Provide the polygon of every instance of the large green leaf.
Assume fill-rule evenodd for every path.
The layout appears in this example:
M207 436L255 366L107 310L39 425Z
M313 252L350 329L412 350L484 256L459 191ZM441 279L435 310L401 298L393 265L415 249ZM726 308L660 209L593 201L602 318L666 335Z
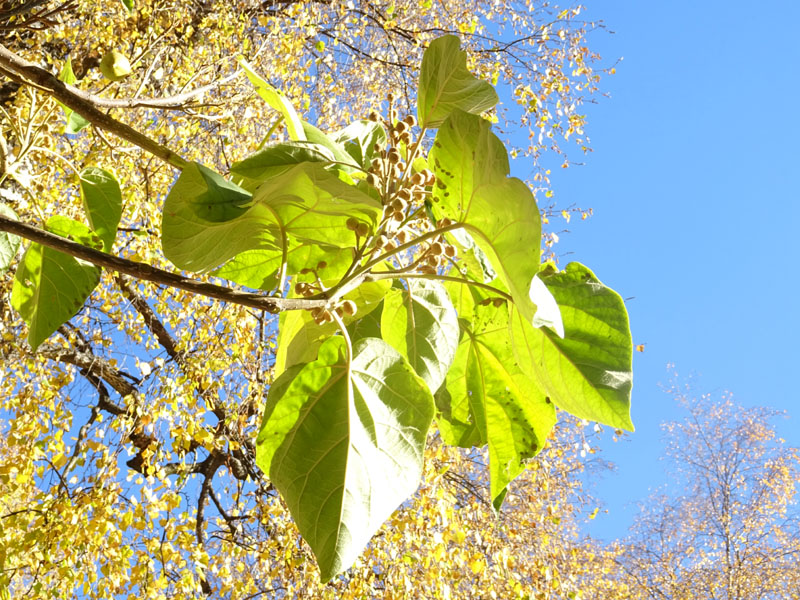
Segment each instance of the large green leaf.
M100 269L93 265L47 247L34 243L27 250L16 273L11 300L12 305L21 315L29 326L28 342L34 350L64 323L77 313L100 280ZM45 223L45 229L55 234L96 249L103 249L103 241L84 224L62 216L53 216Z
M425 51L421 67L417 100L418 121L423 128L439 127L453 111L459 109L471 113L478 114L491 108L498 102L498 96L490 84L477 78L466 67L466 53L460 50L460 42L457 36L448 35L435 39Z
M265 147L247 158L232 164L231 173L242 188L252 193L263 182L275 176L283 173L295 165L304 162L314 162L329 163L335 160L333 153L325 146L309 142L286 142Z
M98 235L103 242L105 251L110 252L114 242L122 212L122 199L120 187L117 181L111 173L98 167L87 167L80 174L80 189L84 207L91 227Z
M63 104L59 103L65 115L66 119L65 133L71 134L75 134L79 132L84 128L89 125L89 121L82 116ZM72 68L71 59L68 55L59 77L61 81L69 85L73 85L77 79Z
M324 582L349 567L374 533L399 505L416 490L421 475L426 438L433 414L433 400L424 383L397 352L380 339L370 338L354 343L352 364L347 361L344 339L337 335L321 346L318 360L290 371L270 389L261 430L257 440L257 462L283 496L302 535L314 551Z
M444 287L440 282L422 279L408 279L408 289L393 288L384 300L381 322L381 337L402 354L434 393L440 387L455 356L460 334L457 314Z
M239 62L246 74L248 78L255 88L257 92L267 103L272 108L280 112L286 122L287 128L291 139L302 141L306 140L302 121L295 110L290 101L286 98L268 82L258 75L247 61L240 57Z
M531 297L532 282L540 267L541 218L532 193L520 179L507 177L509 170L507 153L501 141L491 132L489 123L480 117L456 110L447 120L437 134L429 159L439 182L434 187L435 201L434 210L437 214L465 224L465 228L480 248L489 258L494 269L514 299L515 303L524 316L533 322L537 308Z
M490 489L494 506L499 509L507 486L524 468L524 463L542 449L546 438L555 423L555 410L536 381L524 373L515 360L509 335L508 303L500 300L484 302L475 305L472 319L460 319L463 333L454 362L436 398L439 428L446 443L467 447L488 444L490 464Z
M367 120L360 120L352 123L334 135L333 141L343 146L346 152L360 165L365 169L369 169L370 163L380 152L375 149L385 146L387 138L386 132L380 123Z
M183 171L167 197L163 212L162 243L166 257L180 268L198 271L209 270L248 250L267 250L279 255L290 252L292 244L319 244L336 247L349 247L355 243L354 233L346 228L346 221L352 217L374 228L383 212L380 203L352 186L345 184L318 163L301 163L262 184L253 195L199 164L191 162Z
M0 232L0 274L7 271L19 248L21 239L18 236L4 232ZM0 215L16 220L19 219L13 210L4 204L0 204Z
M536 378L554 403L559 407L578 417L633 431L633 425L630 419L630 398L632 387L632 343L627 314L623 301L617 293L601 284L590 270L578 263L570 263L563 272L542 275L542 279L552 293L560 308L565 334L562 340L549 329L532 327L527 320L518 314L512 315L512 334L515 353L521 365L531 376Z

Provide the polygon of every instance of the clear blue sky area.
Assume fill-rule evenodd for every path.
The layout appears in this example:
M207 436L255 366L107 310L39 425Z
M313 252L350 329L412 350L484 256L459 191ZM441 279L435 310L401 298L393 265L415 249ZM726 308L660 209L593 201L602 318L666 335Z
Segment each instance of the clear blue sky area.
M663 451L660 423L683 416L658 383L671 380L666 365L673 362L680 376L699 375L698 393L730 390L739 404L773 406L791 414L778 428L792 445L800 445L798 375L800 371L799 259L800 95L800 2L691 1L655 2L608 0L589 4L588 17L602 20L614 34L594 33L590 44L610 63L623 56L616 73L602 83L612 97L586 109L593 152L586 157L586 166L554 170L553 186L560 207L575 203L595 210L586 223L571 223L559 246L562 264L575 259L593 268L600 279L628 299L634 342L646 344L646 352L634 356L633 420L638 430L626 441L614 444L607 433L602 442L603 456L617 464L617 470L593 488L609 509L587 525L587 533L606 539L624 536L639 502L666 481L659 457Z

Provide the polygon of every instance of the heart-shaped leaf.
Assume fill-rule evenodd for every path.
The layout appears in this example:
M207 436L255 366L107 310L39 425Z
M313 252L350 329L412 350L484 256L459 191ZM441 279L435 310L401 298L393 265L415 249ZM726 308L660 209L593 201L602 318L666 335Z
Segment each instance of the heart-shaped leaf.
M462 110L471 113L478 114L491 108L498 102L498 96L490 84L477 78L466 68L466 53L460 49L460 40L455 36L449 35L434 39L424 53L420 74L417 101L418 120L422 128L432 128L440 126L454 110Z
M328 340L320 349L318 359L290 371L270 389L262 427L257 440L257 462L282 495L302 535L315 553L323 582L349 567L374 533L399 505L416 490L421 475L426 438L433 414L433 400L425 384L395 350L379 339L367 338L354 344L352 361L348 358L343 337L338 336Z
M17 270L12 291L11 304L18 311L29 326L28 340L33 351L63 324L78 312L99 282L101 272L98 267L42 245L34 243L28 248ZM96 249L103 249L103 243L97 235L83 224L62 216L51 216L44 226L47 231Z
M630 419L630 399L632 387L632 342L626 309L619 295L599 282L591 271L579 263L570 263L563 272L542 274L542 280L554 297L562 315L564 331L563 339L548 329L532 327L528 320L516 313L511 318L511 330L515 354L522 368L539 382L553 402L559 407L578 417L633 431L633 425Z
M351 247L355 242L354 234L346 227L347 219L354 218L374 229L382 213L381 203L352 186L345 184L319 164L306 162L294 166L284 173L266 181L252 195L204 166L192 162L186 166L167 197L163 211L162 242L165 256L180 268L199 271L215 268L237 255L250 250L267 250L286 259L293 244L320 244L331 247Z

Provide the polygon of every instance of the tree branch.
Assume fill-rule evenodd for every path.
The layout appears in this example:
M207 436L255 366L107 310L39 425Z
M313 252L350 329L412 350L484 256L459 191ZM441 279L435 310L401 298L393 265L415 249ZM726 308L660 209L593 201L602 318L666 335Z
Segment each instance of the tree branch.
M171 150L129 126L115 119L98 109L92 101L70 89L61 81L47 70L23 59L10 51L4 46L0 45L0 69L12 78L26 84L35 86L85 118L96 127L106 130L128 141L181 170L186 166L187 161Z
M255 293L247 292L199 281L143 263L122 258L105 253L6 217L0 215L0 231L11 233L53 249L87 261L109 270L129 275L137 279L148 281L216 299L274 313L289 310L305 310L326 306L330 300L323 298L292 298L270 297Z

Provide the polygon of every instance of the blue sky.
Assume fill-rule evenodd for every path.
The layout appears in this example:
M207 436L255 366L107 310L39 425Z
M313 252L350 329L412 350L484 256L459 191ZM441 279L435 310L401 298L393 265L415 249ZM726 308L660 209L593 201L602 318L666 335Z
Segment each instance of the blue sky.
M671 380L666 364L673 362L679 376L698 375L697 393L729 391L745 406L768 405L790 413L778 430L791 444L800 445L800 398L795 377L800 370L798 298L800 275L792 269L800 260L798 189L800 146L800 47L797 36L800 8L799 2L692 1L655 2L608 0L589 5L587 16L602 20L614 34L594 33L590 43L610 64L622 56L615 75L602 82L611 97L586 108L593 151L585 166L554 170L553 186L560 207L575 203L595 210L592 219L570 224L571 234L561 236L562 264L574 259L589 265L603 281L628 299L634 342L646 344L646 351L634 357L633 419L638 431L615 445L607 434L602 442L603 456L617 464L617 470L593 489L608 510L586 526L590 534L608 539L625 535L638 502L666 480L658 458L662 451L660 423L682 417L678 408L658 386Z

